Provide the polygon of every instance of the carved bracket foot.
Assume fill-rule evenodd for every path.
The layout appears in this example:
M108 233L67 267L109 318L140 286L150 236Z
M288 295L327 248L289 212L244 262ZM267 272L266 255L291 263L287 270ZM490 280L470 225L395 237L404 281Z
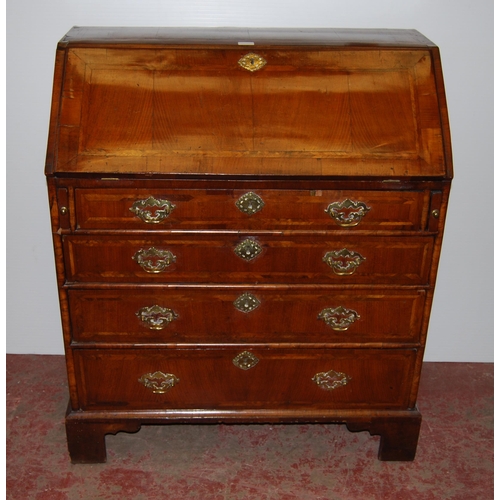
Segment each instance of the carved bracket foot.
M105 434L115 434L120 431L131 432L136 432L140 429L141 425L139 421L123 421L108 423L79 420L72 420L66 419L66 431L68 446L71 462L75 464L90 463L102 463L106 462L106 453Z
M355 421L346 423L348 429L353 432L360 431L369 431L371 435L380 435L380 441L378 457L380 461L412 461L415 457L418 441L421 423L421 415L419 411L415 410L404 416L382 417L379 418L375 417L365 421Z

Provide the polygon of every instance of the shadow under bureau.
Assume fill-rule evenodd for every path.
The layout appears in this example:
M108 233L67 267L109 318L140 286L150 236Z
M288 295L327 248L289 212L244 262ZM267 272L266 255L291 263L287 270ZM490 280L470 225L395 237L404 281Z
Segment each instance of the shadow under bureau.
M60 41L57 51L46 168L70 396L66 426L70 456L74 463L106 461L105 434L138 430L142 424L186 423L333 422L381 436L380 460L413 460L416 450L421 419L416 402L452 173L451 146L439 49L415 30L108 28L75 27Z

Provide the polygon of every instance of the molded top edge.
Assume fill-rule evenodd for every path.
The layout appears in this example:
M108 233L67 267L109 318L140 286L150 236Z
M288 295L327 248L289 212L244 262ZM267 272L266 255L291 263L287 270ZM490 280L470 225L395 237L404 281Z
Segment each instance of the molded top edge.
M210 45L239 46L243 45L270 46L310 46L343 47L353 46L366 47L432 47L436 45L416 30L402 29L360 29L308 28L232 28L228 27L218 28L162 27L85 27L75 26L60 40L60 46L96 44L183 45L199 46Z

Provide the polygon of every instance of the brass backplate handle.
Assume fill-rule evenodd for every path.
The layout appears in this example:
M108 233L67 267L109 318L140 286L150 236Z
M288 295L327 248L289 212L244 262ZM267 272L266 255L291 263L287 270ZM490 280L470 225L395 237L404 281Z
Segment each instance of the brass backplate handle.
M367 259L357 252L344 248L342 249L328 252L324 255L323 260L327 265L331 267L334 273L340 276L351 275L357 270L358 266L364 262Z
M339 226L344 227L353 227L358 225L366 214L372 209L364 203L359 201L353 201L349 199L345 199L344 201L331 203L325 210L326 213L330 215Z
M333 370L329 370L331 371L317 373L312 379L321 389L326 390L333 390L345 386L351 379L351 377L342 372L338 372Z
M356 311L351 309L347 309L342 306L339 306L335 308L328 308L324 309L319 313L318 318L322 320L335 331L344 331L348 330L351 325L356 321L360 319L359 315Z
M160 371L155 371L157 372L144 374L137 380L147 388L152 390L153 393L158 394L162 394L168 391L181 381L173 374L168 373L164 373Z
M168 217L175 207L170 201L162 199L157 199L150 195L147 199L135 201L129 210L132 212L144 222L151 224L156 224L162 222Z
M176 257L168 250L157 249L153 246L148 249L142 249L135 253L132 259L138 263L146 272L156 274L165 271L170 265L176 261Z
M178 318L178 315L171 309L162 307L158 305L154 305L149 307L143 307L136 312L136 315L144 325L153 330L160 330L166 327L174 320Z

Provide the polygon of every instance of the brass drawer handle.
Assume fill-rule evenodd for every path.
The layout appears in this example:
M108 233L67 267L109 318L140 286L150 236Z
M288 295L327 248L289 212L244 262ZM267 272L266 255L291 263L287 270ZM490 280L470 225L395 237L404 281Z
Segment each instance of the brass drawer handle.
M160 371L157 371L153 373L147 373L141 376L138 380L141 384L143 384L146 388L151 389L153 393L158 394L162 394L168 391L181 381L175 375L168 373L164 373Z
M129 210L142 220L144 223L155 224L160 223L168 217L175 207L169 200L157 199L151 196L146 199L136 201Z
M171 251L158 249L152 247L148 249L142 249L135 253L132 259L138 263L146 272L156 274L164 271L169 266L176 261L176 256L169 252Z
M135 313L142 323L150 329L155 330L160 330L166 327L174 320L178 318L178 315L171 309L162 307L158 305L154 305L149 307L144 307L140 309Z
M359 315L356 311L351 309L347 309L342 306L339 306L335 308L328 308L324 309L319 313L318 318L322 320L335 331L345 331L356 321L360 319Z
M256 213L261 210L265 204L262 198L258 195L252 192L248 192L240 197L235 203L238 209L242 212L248 215L252 215Z
M325 212L330 215L339 226L346 227L353 227L358 225L362 219L371 209L365 203L357 201L353 201L349 199L346 199L342 202L332 202L325 210Z
M326 390L333 390L346 385L351 379L351 377L342 372L337 372L333 370L329 370L331 371L317 373L312 379L321 389Z
M355 251L353 251L343 248L342 250L330 251L324 255L323 260L327 265L331 267L334 273L341 276L353 274L361 263L367 259Z
M252 368L258 364L259 360L252 352L245 351L237 355L233 360L233 364L237 367L243 370L248 370Z
M260 244L256 241L252 239L247 238L237 245L234 250L237 256L247 261L253 260L255 258L262 252L262 248Z
M239 59L238 64L243 68L251 72L254 72L264 67L268 62L262 57L254 53L249 53Z

